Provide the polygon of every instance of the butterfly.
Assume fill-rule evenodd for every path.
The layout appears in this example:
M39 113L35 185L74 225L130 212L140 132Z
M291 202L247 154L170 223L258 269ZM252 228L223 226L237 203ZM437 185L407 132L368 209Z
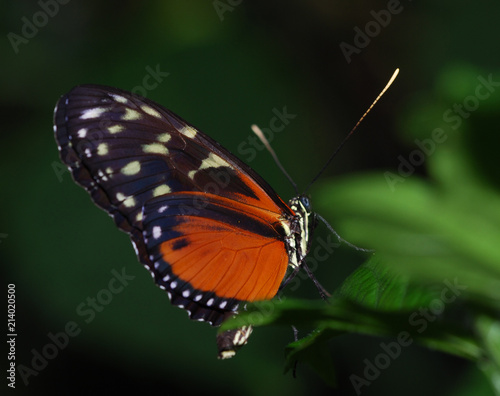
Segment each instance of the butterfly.
M261 176L214 140L172 112L148 99L116 88L94 85L80 85L59 99L54 112L54 130L61 160L70 170L75 181L87 190L95 204L111 216L119 229L129 234L139 260L150 272L156 284L168 293L171 303L186 310L191 319L207 322L214 326L235 315L249 302L273 299L288 274L292 275L303 265L317 221L307 195L297 195L286 204ZM246 343L252 328L244 327L219 333L217 341L220 358L232 357L237 349Z

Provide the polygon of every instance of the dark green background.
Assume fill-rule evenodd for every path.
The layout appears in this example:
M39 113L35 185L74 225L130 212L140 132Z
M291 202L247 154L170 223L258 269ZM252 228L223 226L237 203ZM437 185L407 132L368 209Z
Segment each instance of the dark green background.
M17 375L16 392L25 394L102 394L112 391L160 392L167 395L188 394L250 395L355 394L348 377L363 370L363 360L378 354L380 339L351 335L340 336L331 343L339 389L329 389L308 367L298 365L298 379L283 374L283 347L293 339L290 327L258 328L245 348L232 361L216 361L215 330L204 324L191 322L183 311L171 306L166 295L152 283L150 276L137 262L127 236L116 230L111 219L95 207L61 166L52 133L52 112L58 97L80 83L99 83L130 90L141 85L149 67L170 73L147 96L174 111L245 160L247 156L237 147L249 137L252 122L268 128L274 109L286 109L297 117L271 140L273 146L300 189L304 189L398 66L402 72L397 80L311 191L312 197L332 182L369 172L382 178L385 171L397 172L401 155L406 159L415 147L414 139L430 138L433 129L443 126L443 112L473 93L480 75L500 81L499 26L500 5L493 1L401 1L402 10L348 63L340 50L340 42L353 43L355 26L361 29L375 17L369 12L387 9L387 2L341 1L128 1L86 2L74 0L60 7L16 53L7 34L21 35L22 26L42 9L38 2L10 2L2 7L1 76L1 199L0 252L5 283L17 284L17 363L31 366L32 350L40 351L49 342L48 333L61 333L68 322L75 321L82 330L37 376L30 377L27 388ZM492 395L482 373L465 361L412 345L369 387L363 389L363 394L401 394ZM498 93L494 93L453 132L453 141L458 139L477 177L494 188L499 187L498 146ZM136 278L87 324L75 309L108 285L112 270L122 270ZM332 291L364 257L348 249L340 249L315 274L326 288ZM249 163L287 200L295 193L264 150ZM320 298L309 282L303 282L294 297ZM419 166L410 178L426 178L426 164ZM229 5L221 19L213 3ZM435 150L451 148L446 141ZM328 210L342 212L342 205Z

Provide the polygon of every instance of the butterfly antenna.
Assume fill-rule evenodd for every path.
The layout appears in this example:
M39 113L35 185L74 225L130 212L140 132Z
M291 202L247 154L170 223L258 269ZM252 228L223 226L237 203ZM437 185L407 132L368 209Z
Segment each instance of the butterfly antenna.
M392 76L386 85L355 125L336 149L323 167L319 172L313 179L308 186L306 192L311 186L321 175L329 165L337 154L357 128L374 106L389 88L396 78L399 72L399 67L394 72Z
M298 188L296 184L289 174L287 172L279 160L276 154L272 148L270 144L259 127L254 124L250 126L252 130L257 136L261 141L272 156L275 162L280 169L290 182L298 195Z

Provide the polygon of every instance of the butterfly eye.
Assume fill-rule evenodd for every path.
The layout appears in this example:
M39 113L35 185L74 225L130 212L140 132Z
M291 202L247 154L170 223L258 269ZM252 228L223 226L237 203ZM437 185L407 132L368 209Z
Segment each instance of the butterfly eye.
M311 212L311 203L309 197L305 196L302 196L299 198L302 205L303 205L307 212Z

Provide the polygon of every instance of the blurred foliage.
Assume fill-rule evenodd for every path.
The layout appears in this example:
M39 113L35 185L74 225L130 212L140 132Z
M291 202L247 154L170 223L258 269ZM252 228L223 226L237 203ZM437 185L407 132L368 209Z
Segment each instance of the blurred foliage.
M40 2L7 2L2 13L1 144L2 217L0 247L2 277L17 286L17 363L30 366L34 353L49 343L48 334L60 333L73 320L82 331L25 386L18 374L16 392L23 394L102 394L119 391L176 394L210 393L258 395L357 394L350 378L363 375L367 366L405 330L416 340L360 391L366 395L406 394L493 395L499 384L500 172L497 162L500 97L495 84L476 93L482 79L500 81L497 20L500 5L493 2L401 2L403 9L348 63L338 45L353 42L356 27L363 30L376 12L387 8L387 1L334 2L326 0L231 3L222 16L215 7L219 2L169 0L144 3L129 1L89 2L73 1L59 8L15 54L7 34L21 34L26 20L31 21L41 8ZM184 312L169 305L167 296L152 284L149 274L138 264L127 237L93 204L60 164L52 134L52 111L58 97L79 83L100 83L130 90L144 86L144 79L156 68L168 74L146 96L177 112L249 163L286 199L293 192L266 152L256 150L252 159L243 149L253 123L269 128L274 109L286 109L297 117L270 139L283 164L303 189L384 85L394 68L401 67L400 77L311 190L314 207L348 242L377 251L366 264L366 255L346 248L337 249L315 268L315 276L328 290L336 290L329 305L320 300L313 284L300 273L298 287L285 289L281 302L257 307L237 319L259 324L248 344L231 361L216 361L214 328L189 321ZM420 334L409 322L410 315L437 304L446 282L466 287ZM81 306L107 289L114 270L135 278L92 318L81 314ZM288 325L297 325L301 339L283 348L293 337ZM314 243L325 240L328 232L319 226ZM303 366L306 361L325 381ZM296 379L291 376L297 360Z

